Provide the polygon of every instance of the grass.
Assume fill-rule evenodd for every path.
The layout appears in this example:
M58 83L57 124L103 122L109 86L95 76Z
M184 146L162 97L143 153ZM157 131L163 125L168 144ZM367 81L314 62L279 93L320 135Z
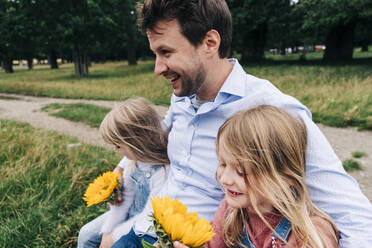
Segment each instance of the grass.
M50 115L66 119L77 122L81 122L93 127L99 127L102 121L105 116L110 110L110 108L98 106L97 105L80 103L69 104L65 104L53 103L54 104L49 104L43 107L41 110L49 112Z
M265 54L265 58L270 59L276 61L280 61L284 60L289 61L298 61L300 58L301 53L296 53L290 54L288 53L284 55L276 54L275 55L270 53L271 52L266 52ZM355 48L354 51L353 55L353 59L368 59L372 58L372 46L369 46L369 50L366 52L361 52L361 48L359 47ZM313 60L318 61L322 60L324 51L318 51L314 52L307 52L305 56L306 60L315 61Z
M349 172L355 170L362 170L362 166L361 165L358 161L351 159L347 159L343 161L343 166L345 170Z
M312 111L314 121L322 123L326 125L339 127L354 126L359 128L372 130L372 59L360 59L348 62L324 63L320 60L322 53L307 53L312 60L301 62L289 58L297 55L287 55L283 58L277 57L271 60L245 65L244 67L247 72L258 77L268 79L281 90L285 93L294 96L307 106ZM72 64L63 64L59 70L51 70L44 66L40 68L36 66L34 70L19 69L12 75L0 72L0 92L67 98L101 99L112 100L123 100L135 96L144 96L156 104L168 104L172 90L166 80L161 77L155 76L153 72L154 61L147 61L135 66L129 66L123 62L114 62L103 64L94 64L90 71L90 77L82 79L74 78ZM366 53L356 52L354 56L360 56ZM372 56L372 52L366 52Z
M97 176L107 170L112 170L120 159L115 153L102 148L84 144L73 148L67 148L68 144L77 142L76 138L58 135L53 132L48 132L33 128L29 125L12 121L0 120L0 218L1 222L0 229L0 247L76 247L77 235L81 226L104 211L104 207L86 207L82 199L83 194L88 184Z
M286 62L253 64L245 66L245 70L249 73L258 77L268 79L282 91L297 98L310 109L313 115L313 120L330 126L342 127L351 126L357 126L360 130L367 129L372 130L372 77L371 62L366 63L330 64L318 64L313 62L297 63Z
M82 99L113 100L124 100L136 96L141 96L147 98L156 104L169 104L170 96L172 92L167 81L161 77L157 77L153 72L154 62L141 62L136 66L129 66L124 62L116 62L101 64L95 64L90 69L90 76L82 79L75 77L73 64L62 64L58 70L52 70L44 65L34 67L36 68L30 71L24 68L15 70L14 74L7 74L0 70L0 92L21 94L37 96L45 96L61 98Z
M353 153L352 151L352 156L355 158L360 158L366 156L366 153L364 152L358 151L354 151Z

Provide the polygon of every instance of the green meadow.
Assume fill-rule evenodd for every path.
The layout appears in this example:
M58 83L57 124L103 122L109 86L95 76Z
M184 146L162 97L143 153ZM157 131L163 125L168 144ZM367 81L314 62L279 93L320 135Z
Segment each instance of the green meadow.
M288 55L284 57L280 55L271 56L269 60L244 66L245 70L252 75L269 80L285 93L294 96L307 106L312 111L314 121L327 125L340 127L351 126L356 126L360 129L372 129L372 60L364 58L352 61L328 64L321 62L319 53L314 53L311 60L302 62L291 60L291 57L299 55ZM113 62L102 64L94 64L90 69L90 77L80 79L75 77L72 64L64 64L57 70L52 70L45 66L36 66L31 72L24 68L18 68L14 74L6 74L0 71L0 92L14 93L38 96L47 96L60 98L124 100L131 97L140 96L147 98L156 104L168 105L172 90L168 82L163 78L153 74L154 61L145 61L136 66L129 66L124 62Z
M14 93L37 96L45 96L61 98L82 99L113 100L121 100L137 96L141 96L149 99L155 103L165 105L169 103L170 90L168 81L154 75L153 70L154 64L152 60L148 62L141 62L136 66L128 66L126 62L110 62L103 64L94 64L90 69L90 75L86 78L77 78L74 74L74 69L73 64L66 64L60 65L60 69L52 70L47 65L35 66L35 69L29 71L25 68L17 68L15 65L15 73L11 74L6 74L0 70L0 92Z
M108 108L91 104L78 103L72 104L68 104L52 103L54 104L49 104L40 109L49 113L49 115L66 119L76 122L81 122L86 124L92 127L99 127L102 121L105 116L110 110L110 108Z
M102 148L84 144L73 147L68 146L79 141L75 138L33 128L29 125L12 121L0 120L0 219L2 223L0 227L0 247L76 247L77 235L81 226L106 210L103 206L86 207L82 199L86 187L96 176L115 167L120 157L112 151ZM372 129L372 61L367 58L345 63L325 64L321 62L317 54L312 54L313 60L300 62L277 55L266 61L243 66L247 72L258 77L268 79L282 91L295 97L309 107L315 121L332 126L355 126L361 129ZM73 64L62 64L58 70L51 70L47 65L38 65L32 70L15 67L15 73L9 75L0 70L0 92L23 94L37 96L47 96L59 98L121 100L136 96L146 97L156 104L167 105L172 91L167 81L153 74L154 61L145 61L136 66L129 66L124 62L113 62L102 64L93 64L88 78L79 79L74 76ZM109 109L88 104L49 104L42 109L52 115L75 121L80 121L97 128ZM352 159L343 162L346 170L358 169L359 165ZM354 158L365 156L362 152L355 151Z
M104 207L94 206L87 208L82 198L86 188L91 181L100 174L115 167L120 158L113 152L102 148L84 144L80 146L69 148L67 144L76 143L77 139L33 128L30 125L11 121L0 120L0 218L1 222L0 231L0 247L76 247L77 234L81 226L104 211Z

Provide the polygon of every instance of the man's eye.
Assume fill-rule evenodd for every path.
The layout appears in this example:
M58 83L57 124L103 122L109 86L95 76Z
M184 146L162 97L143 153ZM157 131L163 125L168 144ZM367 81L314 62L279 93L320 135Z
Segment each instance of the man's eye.
M169 56L170 55L170 51L166 50L162 50L161 53L161 54L165 56Z
M222 167L226 167L226 164L224 163L220 163L219 166Z

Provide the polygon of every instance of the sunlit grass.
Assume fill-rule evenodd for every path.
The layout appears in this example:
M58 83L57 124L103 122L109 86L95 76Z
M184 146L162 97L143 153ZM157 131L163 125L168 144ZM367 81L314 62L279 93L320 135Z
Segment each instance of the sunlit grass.
M326 125L339 127L350 126L357 126L361 129L372 129L372 122L370 121L372 114L372 74L371 65L367 64L335 65L307 65L283 64L275 65L271 64L257 65L253 64L245 67L247 72L256 76L270 80L275 85L285 93L294 96L307 106L312 111L314 121L322 123Z
M76 239L81 226L104 211L104 208L96 207L87 208L82 199L83 194L89 182L104 171L112 170L120 159L115 153L102 148L84 144L73 148L68 148L68 144L77 142L76 138L58 135L53 132L42 131L25 124L10 121L0 120L0 218L1 222L0 229L0 247L76 247Z
M27 69L19 70L12 74L5 74L2 70L0 73L0 92L24 94L38 96L47 96L61 98L90 99L113 100L124 100L131 97L138 96L146 97L156 104L169 104L169 99L172 92L168 82L164 78L155 76L153 72L153 61L148 62L142 62L135 66L129 66L124 62L99 64L95 64L89 69L90 73L89 77L80 79L76 77L75 78L73 64L67 64L61 65L59 70L51 70L43 65L41 69L36 66L34 70L28 71Z
M99 127L102 121L105 116L110 110L110 108L95 105L91 104L78 103L70 104L63 104L55 103L53 104L49 104L44 107L40 110L49 112L50 115L70 120L76 122L80 122L84 123L93 127Z
M301 62L279 59L276 61L271 61L249 64L244 67L249 74L269 80L285 93L294 96L302 102L312 111L314 121L327 125L340 127L351 126L356 126L362 129L372 129L372 60L357 60L349 62L329 63L323 63L319 60ZM145 62L140 62L138 66L128 66L126 62L112 62L104 64L94 64L90 69L90 74L88 78L79 79L75 77L72 64L62 65L59 70L52 70L44 66L40 70L37 66L32 72L24 69L12 74L6 74L0 71L0 92L16 93L32 95L71 98L121 100L136 96L146 97L156 104L168 105L172 89L163 77L159 77L153 74L154 60ZM322 56L319 52L307 55L315 57Z

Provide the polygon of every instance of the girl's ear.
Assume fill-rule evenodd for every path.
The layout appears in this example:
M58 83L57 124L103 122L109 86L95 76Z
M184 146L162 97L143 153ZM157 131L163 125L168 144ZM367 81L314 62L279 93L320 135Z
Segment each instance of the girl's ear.
M213 29L210 29L206 34L202 42L203 47L205 48L204 51L205 53L208 57L213 56L218 52L220 45L221 39L219 34L217 30Z

